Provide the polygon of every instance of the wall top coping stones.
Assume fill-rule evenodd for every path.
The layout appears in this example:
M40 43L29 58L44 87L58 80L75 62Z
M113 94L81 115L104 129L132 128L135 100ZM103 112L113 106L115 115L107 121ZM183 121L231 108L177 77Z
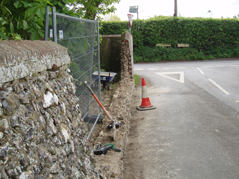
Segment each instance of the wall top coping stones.
M110 35L102 35L102 38L111 38L112 37L117 38L121 38L121 34L114 34Z
M0 42L0 85L6 82L12 81L12 80L21 78L52 68L53 64L57 65L59 67L70 63L70 58L66 48L58 44L51 41L33 41L25 40L21 41L9 40L5 40Z

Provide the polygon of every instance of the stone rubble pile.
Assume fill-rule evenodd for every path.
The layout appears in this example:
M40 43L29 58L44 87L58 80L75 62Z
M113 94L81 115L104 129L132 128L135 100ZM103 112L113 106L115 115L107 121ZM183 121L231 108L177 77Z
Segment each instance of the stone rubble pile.
M132 48L133 44L132 43L132 36L127 32L125 32L122 37L121 48L121 81L119 82L119 86L115 92L112 101L110 105L107 109L112 117L123 124L116 130L116 140L114 141L111 140L113 135L113 130L109 130L105 129L101 131L99 136L96 140L96 145L102 143L102 142L107 143L115 143L113 144L122 151L119 153L113 151L101 156L95 156L96 160L96 165L97 169L105 168L109 169L110 178L122 178L123 164L122 158L123 158L125 150L125 145L128 135L131 115L130 111L131 105L131 101L135 84L134 83L134 79L132 70L133 64L133 60L132 62L133 57ZM108 118L103 120L103 125L106 126L111 122Z

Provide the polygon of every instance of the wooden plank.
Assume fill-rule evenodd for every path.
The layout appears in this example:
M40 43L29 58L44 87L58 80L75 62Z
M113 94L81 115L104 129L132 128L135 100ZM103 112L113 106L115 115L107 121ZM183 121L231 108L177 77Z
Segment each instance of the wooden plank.
M156 44L156 46L167 47L171 47L171 45L169 44L163 44L159 43L161 44Z
M177 44L178 47L189 47L189 44Z

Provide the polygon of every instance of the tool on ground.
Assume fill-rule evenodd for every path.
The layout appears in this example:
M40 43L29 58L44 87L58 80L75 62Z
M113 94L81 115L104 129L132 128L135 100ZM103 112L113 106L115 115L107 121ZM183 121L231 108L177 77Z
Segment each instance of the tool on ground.
M103 146L111 146L111 150L112 149L117 152L121 152L121 150L120 149L116 149L113 143L108 143Z
M122 123L123 122L116 122L115 125L116 129L120 127ZM113 121L106 127L109 129L111 129L113 126L114 122Z
M112 146L104 146L102 147L100 143L98 146L97 144L97 146L94 150L94 154L97 155L99 155L104 154L104 156L111 147L112 149Z
M102 148L101 144L97 145L97 146L94 150L94 154L97 155L105 154L104 155L106 154L108 150L112 149L117 152L122 152L120 151L122 150L118 149L115 148L113 143L109 143L105 144Z
M142 111L156 109L156 107L154 107L151 103L148 95L147 92L145 80L146 79L142 78L142 101L141 105L136 107L138 110Z
M108 112L101 103L97 97L94 93L90 86L89 87L89 83L88 85L86 80L84 83L87 88L91 93L100 106L107 116L108 118L114 122L114 124L116 124L114 119L112 118ZM114 134L113 137L114 142L115 140L115 133L116 125L113 125Z

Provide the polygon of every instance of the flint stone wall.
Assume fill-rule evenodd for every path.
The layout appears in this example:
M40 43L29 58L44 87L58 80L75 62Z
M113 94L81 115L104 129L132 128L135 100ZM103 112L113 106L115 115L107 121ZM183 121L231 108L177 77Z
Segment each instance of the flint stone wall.
M126 31L122 36L121 41L121 54L122 62L121 62L123 66L121 68L122 73L124 73L120 75L123 76L125 75L123 74L128 74L132 77L130 78L134 78L133 67L134 63L133 56L133 37L130 33Z
M123 159L125 151L125 147L128 136L130 124L131 113L130 108L131 110L131 103L133 96L134 91L135 83L133 75L133 46L132 35L127 31L122 35L121 42L121 81L119 82L119 86L115 92L113 96L112 101L110 105L107 109L114 119L115 119L119 122L122 122L122 126L116 129L116 139L114 142L115 147L121 150L121 152L110 151L105 155L95 156L96 162L96 167L100 170L105 171L109 171L106 173L110 173L110 178L114 178L121 179L123 178L123 172L124 168ZM100 133L98 137L95 142L95 147L99 144L106 143L111 143L111 137L108 136L113 136L113 130L103 129ZM103 125L106 126L111 122L108 118L103 120Z
M85 135L87 128L82 120L79 105L80 99L75 96L75 86L72 81L72 77L69 73L68 65L70 62L70 57L68 56L67 49L53 42L47 41L4 41L0 43L0 82L2 85L0 91L0 178L6 179L8 178L31 179L35 178L39 179L54 178L62 179L69 178L105 178L103 171L99 171L93 166L92 161L93 158L92 149L85 140Z

